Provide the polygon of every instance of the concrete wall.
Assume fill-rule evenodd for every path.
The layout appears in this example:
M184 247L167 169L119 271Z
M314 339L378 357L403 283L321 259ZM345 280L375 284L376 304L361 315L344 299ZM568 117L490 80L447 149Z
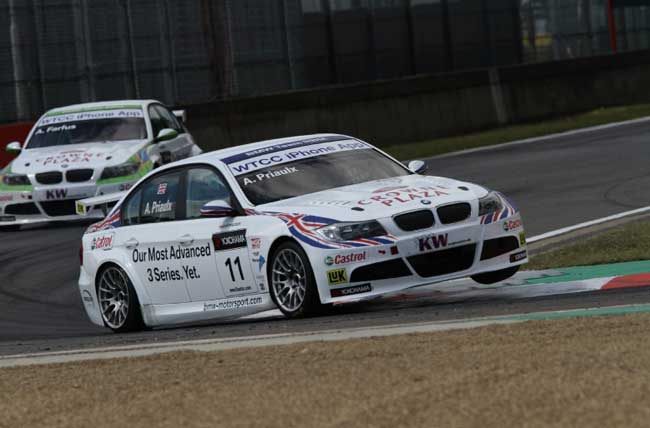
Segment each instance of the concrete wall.
M244 98L206 104L187 106L190 129L204 149L208 150L272 138L321 132L337 132L356 136L379 145L385 145L416 141L480 130L505 124L530 121L584 111L603 106L650 102L650 50L601 57L424 76L279 94L253 98Z

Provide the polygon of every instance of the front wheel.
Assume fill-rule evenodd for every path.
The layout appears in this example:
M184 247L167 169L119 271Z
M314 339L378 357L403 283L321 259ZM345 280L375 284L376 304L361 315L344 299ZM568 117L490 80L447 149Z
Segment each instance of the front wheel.
M471 279L480 284L488 285L503 281L511 277L517 273L520 267L521 266L514 266L508 268L496 271L483 273L472 276L471 275Z
M276 249L268 266L268 275L270 282L270 290L272 299L284 315L291 318L305 317L319 313L322 307L312 269L307 256L300 246L293 242L285 242Z
M137 295L128 276L121 268L111 265L104 269L99 276L97 288L98 300L103 320L106 326L115 332L123 332L134 331L143 329L144 325L141 314Z

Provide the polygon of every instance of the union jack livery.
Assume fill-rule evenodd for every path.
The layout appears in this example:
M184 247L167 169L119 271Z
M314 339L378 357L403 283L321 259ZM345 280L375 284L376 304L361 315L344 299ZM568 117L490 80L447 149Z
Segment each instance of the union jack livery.
M331 304L354 302L409 288L468 276L481 284L491 284L511 277L527 259L525 235L519 211L505 196L477 185L446 178L423 175L427 165L417 160L406 166L370 144L348 136L331 133L273 140L220 150L166 165L144 176L127 192L77 201L81 214L100 204L115 204L104 221L90 227L82 239L82 262L79 285L85 309L91 320L119 332L148 327L240 316L276 308L290 318L320 313Z

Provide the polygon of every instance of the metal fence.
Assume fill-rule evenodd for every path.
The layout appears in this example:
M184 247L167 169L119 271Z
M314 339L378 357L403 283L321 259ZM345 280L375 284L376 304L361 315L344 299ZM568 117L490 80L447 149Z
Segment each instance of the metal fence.
M607 15L607 0L0 0L0 123L34 118L51 107L87 101L127 98L155 98L170 104L185 104L329 85L473 68L588 56L611 52ZM636 5L617 8L615 14L620 50L650 48L650 6Z

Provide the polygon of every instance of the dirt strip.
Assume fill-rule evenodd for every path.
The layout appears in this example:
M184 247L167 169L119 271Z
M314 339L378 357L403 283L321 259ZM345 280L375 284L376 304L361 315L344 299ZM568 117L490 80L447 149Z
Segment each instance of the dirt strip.
M650 414L647 398L650 394L650 340L650 314L530 322L447 332L205 353L178 353L139 358L2 369L0 375L0 427L113 427L117 426L148 427L356 427L437 426L460 427L613 426L647 426Z

